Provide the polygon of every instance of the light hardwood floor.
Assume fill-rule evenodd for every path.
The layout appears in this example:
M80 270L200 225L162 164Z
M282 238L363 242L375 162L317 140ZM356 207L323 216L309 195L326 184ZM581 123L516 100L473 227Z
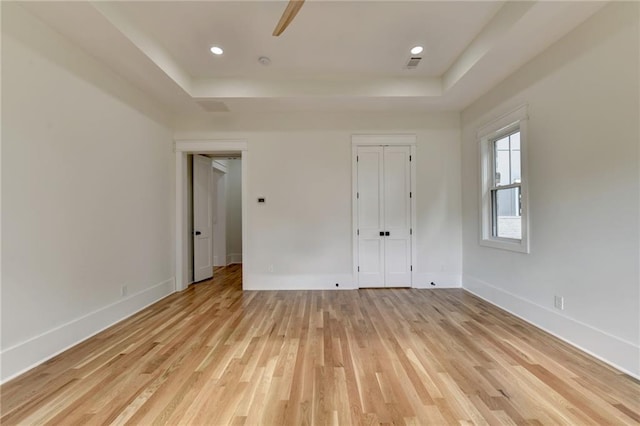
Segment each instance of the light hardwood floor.
M246 424L409 424L432 425L469 423L482 424L640 424L640 383L516 318L460 290L398 290L241 292L239 266L219 270L215 279L169 297L62 354L1 387L1 424L82 424Z

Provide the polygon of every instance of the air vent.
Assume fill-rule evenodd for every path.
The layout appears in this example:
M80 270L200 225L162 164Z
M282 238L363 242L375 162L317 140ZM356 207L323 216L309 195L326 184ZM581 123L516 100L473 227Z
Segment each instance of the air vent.
M407 63L406 65L406 69L415 69L419 64L422 59L421 57L411 57Z

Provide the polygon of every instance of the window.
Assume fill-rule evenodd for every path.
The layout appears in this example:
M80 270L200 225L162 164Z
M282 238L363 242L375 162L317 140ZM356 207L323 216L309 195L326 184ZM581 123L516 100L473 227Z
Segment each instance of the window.
M503 116L480 129L478 133L478 138L481 145L480 153L481 167L481 229L480 244L485 246L529 253L528 234L528 213L526 172L526 107L522 107Z
M492 140L491 145L493 153L493 180L491 188L492 232L493 237L521 240L522 236L521 199L521 174L520 129L509 134Z

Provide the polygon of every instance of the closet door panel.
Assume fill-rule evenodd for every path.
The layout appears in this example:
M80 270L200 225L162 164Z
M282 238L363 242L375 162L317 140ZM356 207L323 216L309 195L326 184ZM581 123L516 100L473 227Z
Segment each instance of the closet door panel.
M384 148L384 182L383 186L384 198L384 207L385 249L384 253L385 287L411 287L411 192L410 146L389 146Z
M383 196L383 147L359 147L357 151L358 158L357 165L357 171L358 239L358 256L359 274L358 279L360 287L384 287L384 237L379 234L383 229L384 219Z

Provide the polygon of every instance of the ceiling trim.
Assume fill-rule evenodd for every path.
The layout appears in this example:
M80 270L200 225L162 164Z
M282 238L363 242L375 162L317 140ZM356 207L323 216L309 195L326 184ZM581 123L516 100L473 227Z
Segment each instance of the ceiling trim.
M135 25L122 13L116 8L115 3L104 1L89 1L92 6L133 44L177 84L181 88L187 93L190 94L192 78L187 72L182 69L166 50L155 40Z
M118 3L90 0L89 4L121 38L121 47L125 47L135 54L139 50L142 58L167 77L162 84L175 94L174 99L180 99L182 112L224 113L236 111L247 111L248 107L289 109L297 112L302 102L331 110L359 109L366 110L384 108L422 110L461 110L600 9L607 1L584 2L506 1L440 77L390 76L321 75L286 78L252 78L248 77L196 78L188 73L156 38L145 31ZM134 73L135 65L128 68L121 66L123 74ZM86 17L88 13L80 11L76 18ZM220 102L212 107L206 102ZM60 18L57 24L69 22ZM37 10L37 3L28 8ZM147 67L147 73L156 71Z

